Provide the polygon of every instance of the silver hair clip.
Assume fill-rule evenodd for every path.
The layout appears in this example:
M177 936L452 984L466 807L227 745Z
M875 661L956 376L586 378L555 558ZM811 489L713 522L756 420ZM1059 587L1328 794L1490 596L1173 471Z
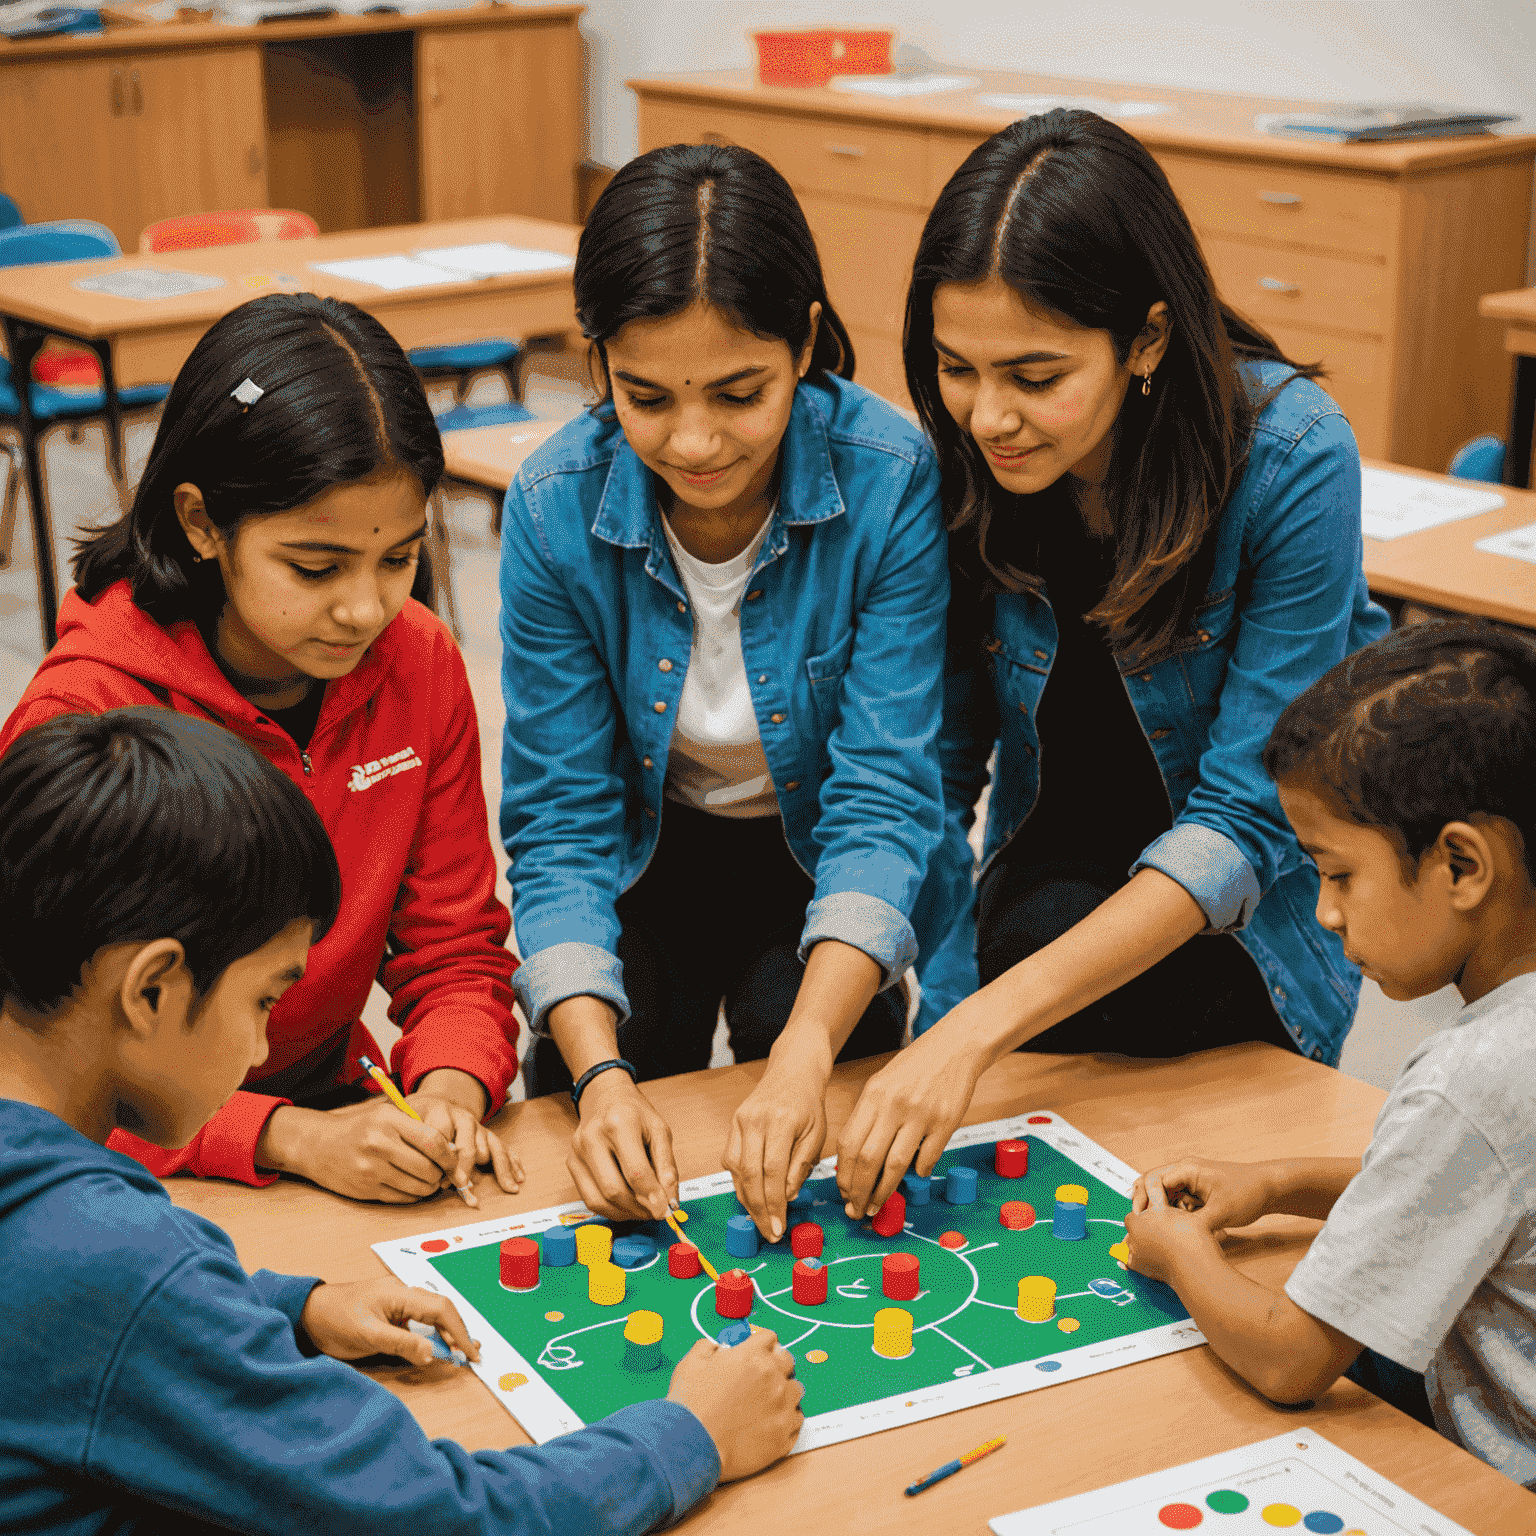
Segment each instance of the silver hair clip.
M248 377L231 392L231 397L242 403L246 410L263 396L264 390Z

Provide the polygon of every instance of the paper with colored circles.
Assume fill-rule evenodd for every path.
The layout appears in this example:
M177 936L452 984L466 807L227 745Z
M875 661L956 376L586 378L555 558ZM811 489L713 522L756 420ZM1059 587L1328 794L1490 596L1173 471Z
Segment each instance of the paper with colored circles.
M1267 1440L1084 1494L993 1518L989 1523L993 1536L1165 1536L1172 1531L1199 1531L1202 1536L1358 1536L1473 1536L1469 1532L1305 1426Z

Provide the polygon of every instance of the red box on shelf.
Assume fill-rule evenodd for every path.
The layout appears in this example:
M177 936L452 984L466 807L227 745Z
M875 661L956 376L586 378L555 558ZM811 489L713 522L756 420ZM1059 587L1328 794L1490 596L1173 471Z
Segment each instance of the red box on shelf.
M752 34L758 50L758 77L760 84L796 87L823 86L835 75L878 75L892 73L891 49L895 33L889 29L850 30L823 28L798 30L759 31Z
M882 75L892 73L891 49L895 33L889 29L854 30L839 30L834 33L832 75Z

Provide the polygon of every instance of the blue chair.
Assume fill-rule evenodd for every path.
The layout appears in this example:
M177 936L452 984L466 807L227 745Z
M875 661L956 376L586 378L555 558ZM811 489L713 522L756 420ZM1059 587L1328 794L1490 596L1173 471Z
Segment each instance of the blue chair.
M479 407L460 404L438 415L436 421L440 432L444 432L490 426L507 425L536 420L536 416L523 405L512 402Z
M1502 484L1505 459L1505 446L1502 440L1490 434L1473 439L1458 449L1451 459L1447 472L1451 477Z
M448 380L452 385L455 408L460 406L465 392L473 376L481 372L497 372L503 377L511 401L520 399L518 367L521 350L517 342L504 338L488 338L474 342L448 346L416 348L408 351L407 358L425 382Z
M22 225L26 222L14 201L4 194L0 194L0 231Z
M95 352L102 365L103 387L89 390L61 389L31 381L31 366L50 332L44 327L1 314L9 360L0 361L0 425L18 433L32 509L40 610L45 652L53 645L58 602L50 518L40 450L41 435L61 424L74 433L86 420L102 419L106 432L109 470L120 492L124 485L123 410L156 406L168 395L168 386L152 385L116 390L108 344L76 337ZM121 248L108 228L88 220L68 220L0 229L0 268L118 256ZM8 519L0 509L0 565L8 563L15 508ZM15 474L8 477L7 500L14 498Z

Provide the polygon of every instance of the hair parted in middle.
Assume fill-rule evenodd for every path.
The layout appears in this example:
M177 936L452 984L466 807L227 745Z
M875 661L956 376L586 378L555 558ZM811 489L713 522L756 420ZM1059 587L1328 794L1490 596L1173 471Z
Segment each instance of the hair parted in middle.
M714 308L751 334L784 342L798 358L810 333L810 305L822 306L807 380L828 372L852 379L856 357L845 327L829 300L815 241L791 187L770 163L750 150L734 146L676 144L635 157L616 173L594 206L580 238L573 279L578 322L606 371L605 343L631 320L668 318L699 304Z
M1310 378L1320 370L1289 363L1273 339L1221 302L1190 223L1159 165L1135 137L1091 111L1058 109L1013 123L974 150L939 194L921 237L906 307L904 354L910 396L938 452L945 512L951 528L969 534L958 546L960 571L977 583L1012 591L1041 591L1040 578L1032 570L1035 519L1072 513L1061 482L1032 496L1014 496L998 487L976 445L947 412L940 395L933 315L934 291L941 284L976 284L998 275L1030 306L1083 328L1108 331L1117 361L1124 364L1155 303L1166 302L1171 336L1149 397L1133 387L1119 415L1104 496L1114 527L1116 566L1104 600L1089 616L1104 626L1115 649L1151 658L1188 629L1209 577L1219 516L1243 471L1252 428L1262 402L1251 399L1237 370L1240 362L1273 359Z

